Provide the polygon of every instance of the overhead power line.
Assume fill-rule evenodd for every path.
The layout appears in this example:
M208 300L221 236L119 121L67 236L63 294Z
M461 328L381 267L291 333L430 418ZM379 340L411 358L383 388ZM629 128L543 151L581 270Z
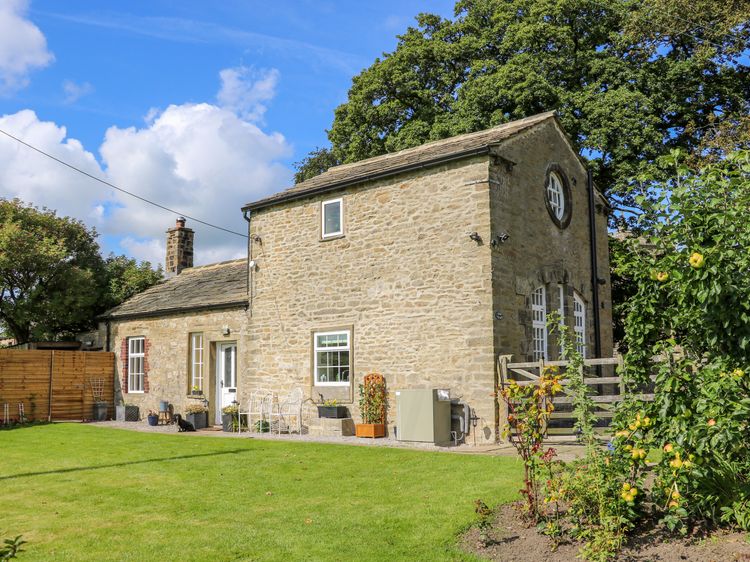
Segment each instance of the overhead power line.
M234 231L221 226L210 223L165 206L124 189L85 171L34 146L0 128L0 133L44 156L89 178L116 190L160 209L168 211L209 227L231 234L245 238L249 237L245 234Z

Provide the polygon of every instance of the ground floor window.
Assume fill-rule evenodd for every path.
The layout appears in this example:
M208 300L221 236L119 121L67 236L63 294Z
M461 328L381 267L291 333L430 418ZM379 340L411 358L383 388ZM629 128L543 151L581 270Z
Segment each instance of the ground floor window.
M203 333L194 333L190 335L191 355L191 389L203 390L203 378L204 356Z
M574 297L573 301L574 305L574 331L577 351L585 358L586 356L586 319L585 304L581 296L574 292Z
M128 339L128 392L144 392L145 386L144 382L145 378L145 337L132 337Z
M531 299L532 327L532 354L533 360L547 359L547 340L546 311L546 300L545 287L541 286L532 292Z
M314 333L314 368L315 384L323 386L341 386L348 385L350 380L351 334L347 329L341 331L319 332Z

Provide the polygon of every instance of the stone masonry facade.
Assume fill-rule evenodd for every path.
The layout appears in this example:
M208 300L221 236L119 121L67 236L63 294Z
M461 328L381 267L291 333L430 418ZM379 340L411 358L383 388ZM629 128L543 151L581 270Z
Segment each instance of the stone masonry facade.
M170 400L179 411L190 403L190 333L204 333L206 380L204 387L214 421L217 405L215 346L229 340L237 343L237 399L244 404L254 390L270 390L282 395L299 386L310 403L336 398L359 421L358 388L366 373L377 372L385 375L389 401L387 424L392 435L396 421L396 390L443 387L470 406L478 417L477 442L494 441L495 403L493 392L498 355L509 354L517 361L532 360L530 294L541 287L546 295L547 313L563 308L566 323L572 327L574 297L584 304L587 355L594 356L594 324L587 173L555 119L544 118L494 144L487 151L356 182L331 190L316 190L297 198L279 199L251 210L249 262L242 288L247 299L245 305L219 310L172 312L113 321L111 337L118 351L124 401L156 410L159 400ZM336 386L316 383L314 372L314 333L347 332L349 336L349 382ZM612 356L612 343L606 201L596 192L594 211L597 243L601 356ZM148 343L148 393L127 393L126 337L144 336ZM569 222L563 229L552 220L544 196L550 169L564 177L569 189ZM343 234L322 237L323 202L341 200ZM548 340L549 359L557 359L557 341ZM357 164L339 167L335 173L343 176Z

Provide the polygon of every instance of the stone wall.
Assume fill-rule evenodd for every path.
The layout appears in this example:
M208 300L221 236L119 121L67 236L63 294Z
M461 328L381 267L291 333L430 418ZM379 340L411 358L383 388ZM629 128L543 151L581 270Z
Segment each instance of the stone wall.
M311 399L335 398L347 405L358 421L358 386L367 372L379 372L385 376L389 393L388 425L395 425L395 391L404 388L448 388L476 408L482 432L491 426L493 413L491 376L493 365L491 274L488 247L470 239L471 232L489 233L488 156L482 156L378 181L301 201L284 203L252 214L250 232L263 241L252 243L252 257L258 268L251 275L251 347L247 360L253 380L241 392L260 387L284 391L301 385ZM343 328L352 330L353 384L344 387L314 386L312 371L312 332ZM342 196L344 204L344 236L321 241L321 201Z
M532 361L531 337L530 294L539 286L545 286L547 312L559 311L560 307L559 285L563 285L563 304L565 320L572 333L573 323L573 297L574 291L583 298L586 308L586 333L587 355L594 356L594 318L591 267L589 221L589 200L586 170L574 153L569 149L563 133L551 120L505 142L497 152L505 157L490 168L493 235L502 232L509 237L492 252L495 323L495 348L497 354L512 354L514 361ZM599 195L595 199L597 234L598 276L606 282L599 286L602 356L612 356L612 322L606 210ZM570 223L561 229L552 221L545 202L545 178L552 165L568 178L572 208ZM559 345L554 334L548 341L549 359L559 359ZM508 167L507 160L516 164Z
M204 392L210 403L209 421L215 420L216 390L216 344L223 342L238 342L237 364L238 386L247 378L248 316L243 307L238 309L192 314L177 314L161 317L113 321L111 325L111 346L116 355L116 375L115 398L118 404L125 403L139 405L141 416L145 416L149 409L158 411L160 400L166 400L173 404L176 412L183 412L187 405L197 403L196 399L190 397L190 333L202 333L204 340ZM127 338L143 336L146 341L147 393L126 392L127 366L125 360L127 352ZM223 335L224 325L230 329L229 335Z

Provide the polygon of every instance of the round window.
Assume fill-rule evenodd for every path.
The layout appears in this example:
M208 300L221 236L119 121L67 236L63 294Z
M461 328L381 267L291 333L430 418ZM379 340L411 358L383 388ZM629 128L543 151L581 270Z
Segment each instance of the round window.
M558 227L565 228L569 224L571 215L571 208L570 193L566 177L562 172L557 165L551 165L547 174L545 190L545 200L547 208L553 220Z

